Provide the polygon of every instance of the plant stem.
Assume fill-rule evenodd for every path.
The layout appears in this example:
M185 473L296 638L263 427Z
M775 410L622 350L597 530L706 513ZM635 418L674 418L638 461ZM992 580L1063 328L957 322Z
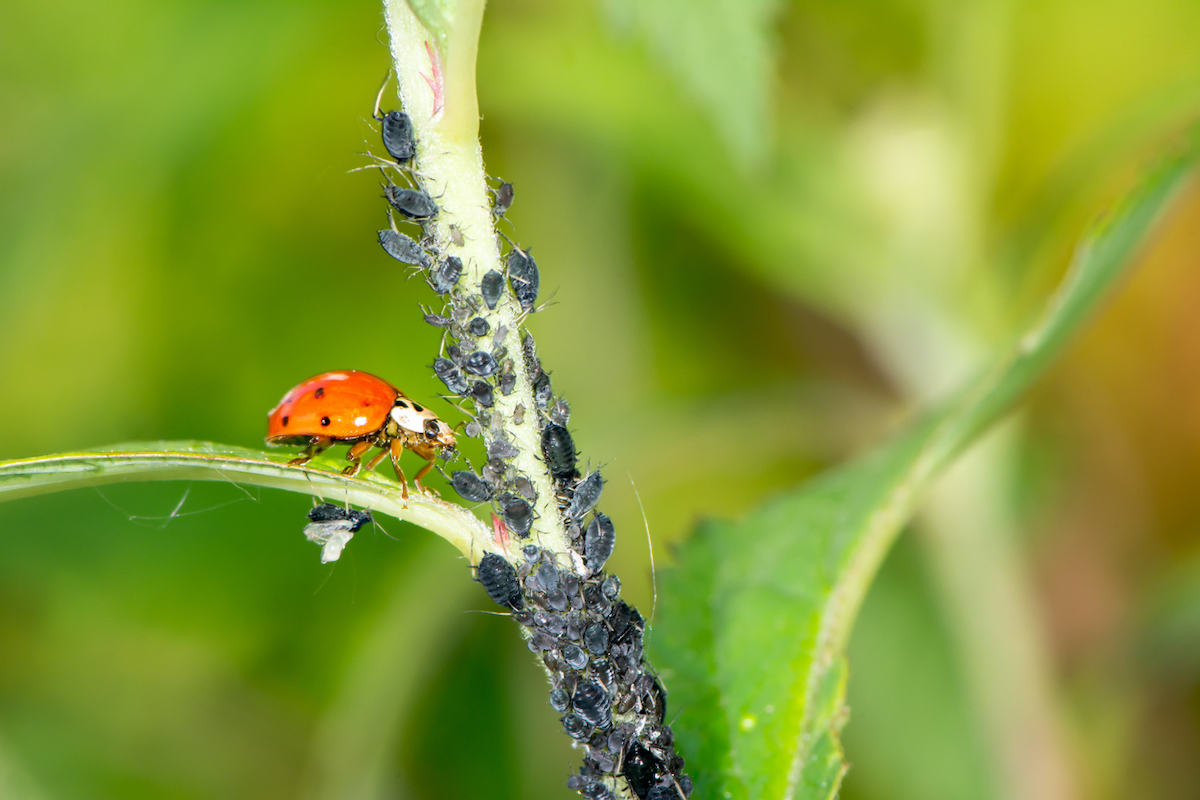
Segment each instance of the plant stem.
M368 472L353 478L312 465L291 466L281 456L202 442L132 444L110 452L69 453L0 462L0 501L75 488L121 482L183 480L222 481L281 489L335 500L381 512L428 529L446 539L468 557L479 551L477 542L491 536L486 527L466 509L425 494L411 493L407 502L401 496L398 484Z
M432 248L443 257L456 256L464 263L457 296L450 301L457 304L478 297L482 277L491 270L505 274L500 254L500 241L494 225L489 192L478 137L478 112L474 74L477 44L484 3L480 0L458 1L443 67L435 38L415 16L406 0L385 0L386 17L401 101L412 119L417 145L417 174L424 190L438 201L438 214L425 230L432 239ZM503 362L516 378L511 394L495 393L495 406L481 416L484 442L490 450L497 440L509 440L519 452L510 462L517 473L530 479L536 494L533 536L541 548L567 557L568 540L560 514L554 503L555 492L544 464L540 461L540 435L529 367L522 355L521 328L523 313L516 299L506 290L493 310L481 304L471 312L485 319L491 331L506 330L502 345L507 354ZM462 245L455 244L452 226L461 234ZM515 542L509 556L516 562Z

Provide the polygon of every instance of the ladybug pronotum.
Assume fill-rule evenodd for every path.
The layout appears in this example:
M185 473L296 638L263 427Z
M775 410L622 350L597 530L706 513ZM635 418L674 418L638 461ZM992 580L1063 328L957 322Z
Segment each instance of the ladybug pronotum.
M410 450L428 462L413 477L418 490L426 490L419 480L431 470L435 456L441 451L454 448L456 441L451 427L388 382L369 373L353 370L342 370L320 374L291 389L269 415L266 442L272 445L307 444L306 453L290 462L293 466L305 463L333 444L348 443L352 445L346 457L352 463L342 473L355 476L362 468L361 459L372 447L382 448L365 466L372 470L389 452L406 500L409 485L399 463L404 450Z

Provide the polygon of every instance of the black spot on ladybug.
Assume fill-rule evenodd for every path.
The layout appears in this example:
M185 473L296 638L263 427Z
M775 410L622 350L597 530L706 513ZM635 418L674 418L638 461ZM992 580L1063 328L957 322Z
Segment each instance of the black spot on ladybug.
M397 400L396 405L400 407L401 408L407 408L409 407L407 403L403 400Z
M314 398L319 399L324 397L325 391L324 387L318 387L314 392Z
M331 422L330 418L326 416L321 418L320 423L323 426L328 426Z
M289 416L284 416L282 419L282 424L285 428L288 424L289 420Z
M425 409L417 403L413 401L412 408L419 413L424 412Z

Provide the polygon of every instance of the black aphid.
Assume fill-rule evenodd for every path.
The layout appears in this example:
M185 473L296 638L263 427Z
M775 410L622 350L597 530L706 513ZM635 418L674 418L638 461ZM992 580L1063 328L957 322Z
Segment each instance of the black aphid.
M385 186L385 197L393 208L404 216L411 219L424 219L434 216L438 209L432 198L427 194L418 190L402 188L390 183Z
M412 159L415 154L415 144L411 119L405 112L393 110L387 113L381 120L381 138L387 152L399 163L406 163Z
M484 381L475 381L470 388L471 397L481 406L486 407L491 407L494 403L494 394L492 386Z
M576 451L572 437L566 428L555 424L549 424L543 430L541 443L545 462L556 479L569 479L575 476Z
M630 628L633 610L626 602L620 601L615 606L608 620L612 630L612 638L614 642L619 642L626 636Z
M524 499L510 493L505 493L499 498L503 517L510 530L519 537L524 538L528 536L532 526L533 514L531 505Z
M535 502L537 498L537 494L529 478L522 476L518 476L513 483L514 488L518 494L531 502Z
M616 600L620 593L621 585L619 578L615 575L611 575L603 583L601 589L604 596L611 600Z
M656 718L657 722L661 725L665 719L666 711L666 692L657 678L653 676L648 676L650 680L643 693L643 711Z
M519 452L515 445L505 439L496 438L492 442L488 448L488 455L490 459L514 458Z
M588 651L595 655L601 655L607 652L609 647L610 639L607 628L602 623L594 623L587 628L583 636L584 645Z
M542 372L540 360L537 355L535 342L531 334L526 332L522 340L522 349L524 358L529 374L537 375Z
M563 659L570 667L577 670L581 670L585 668L588 662L588 657L586 653L576 645L566 645L562 650Z
M590 681L585 681L578 686L572 699L572 703L575 710L583 719L594 726L607 727L611 724L611 708L608 693L597 683Z
M629 746L625 754L622 771L632 790L641 800L646 800L649 793L658 780L666 771L666 765L649 750L638 742L634 741Z
M512 373L506 373L501 376L499 384L501 392L504 396L508 396L513 390L515 386L516 376Z
M459 368L448 358L437 358L433 365L434 372L446 385L449 391L458 395L466 393L469 387Z
M562 719L564 729L569 736L576 739L586 739L591 732L591 728L585 720L579 715L575 713L568 713Z
M494 310L500 298L503 288L503 276L497 270L491 270L484 275L481 281L481 294L487 307Z
M570 600L561 588L556 588L546 593L546 600L549 606L556 611L563 612L567 610L571 605Z
M372 522L372 513L368 510L361 510L349 509L329 503L321 503L308 511L307 518L314 523L346 523L340 526L351 533L357 532L365 525Z
M448 328L453 322L452 318L432 313L425 313L424 318L425 322L435 327L444 328Z
M534 307L540 286L540 276L538 268L532 256L527 252L518 248L513 248L509 253L506 260L506 266L514 293L523 310L531 311Z
M652 788L646 796L646 800L678 800L679 794L674 786L668 786L660 785Z
M547 563L543 563L538 568L536 575L542 591L549 591L560 587L560 574L557 568L551 564Z
M568 403L560 397L555 399L553 403L549 408L548 415L551 421L557 424L564 426L568 424L570 417L570 408Z
M463 470L451 473L451 483L457 493L465 499L472 502L482 502L491 498L493 490L491 486L471 471Z
M469 322L468 329L472 336L481 337L486 336L490 329L489 321L481 317L475 317Z
M574 519L581 519L596 506L601 495L604 482L598 471L591 474L576 486L567 512L568 516Z
M611 661L604 659L597 659L592 661L591 671L593 676L603 685L610 690L615 686L616 674L615 668ZM602 631L604 626L599 626Z
M504 558L494 553L487 553L481 560L477 568L477 578L491 599L498 604L514 610L523 609L523 602L515 568Z
M562 713L569 707L570 701L569 694L562 688L551 690L550 697L550 704L555 711Z
M544 409L553 397L553 392L549 375L542 371L535 380L533 385L533 389L535 400L539 406Z
M588 568L594 573L600 570L612 554L615 546L615 528L610 518L602 513L597 512L588 526L584 538L584 554Z
M412 238L393 229L378 230L378 241L387 254L399 261L406 264L423 267L429 264L430 258L424 249Z
M497 369L497 365L495 360L492 355L481 350L477 350L466 356L463 361L463 367L468 371L482 377L487 377L493 375Z
M428 277L429 285L439 294L444 294L452 289L457 283L463 271L462 260L455 256L451 256L432 269Z
M495 201L493 205L493 212L496 217L503 217L512 205L515 198L515 190L512 184L502 181L500 185L495 191Z

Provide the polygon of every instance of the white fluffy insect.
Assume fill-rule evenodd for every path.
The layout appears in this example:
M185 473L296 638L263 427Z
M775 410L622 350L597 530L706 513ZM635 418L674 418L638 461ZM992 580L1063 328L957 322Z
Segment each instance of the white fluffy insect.
M372 520L371 512L367 510L359 511L323 502L308 512L309 523L304 527L304 533L308 541L323 545L321 559L323 564L338 560L343 550L355 533Z

